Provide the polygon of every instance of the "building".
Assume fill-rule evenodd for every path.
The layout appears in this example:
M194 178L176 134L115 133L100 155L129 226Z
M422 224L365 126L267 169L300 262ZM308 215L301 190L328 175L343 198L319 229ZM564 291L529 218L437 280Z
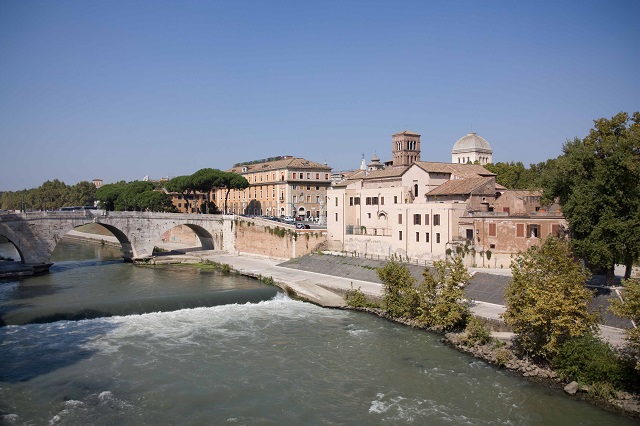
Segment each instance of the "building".
M541 209L539 191L511 191L496 183L495 174L472 161L490 161L492 153L488 143L473 133L455 143L454 149L466 149L464 158L450 163L419 161L419 134L406 131L393 135L393 165L385 168L365 168L352 173L329 189L327 199L327 241L329 249L385 258L393 255L417 261L431 261L442 258L451 253L468 253L469 265L507 267L515 254L541 242L548 234L565 236L566 223L559 209Z
M244 190L231 190L226 200L226 206L227 213L240 214L278 216L297 216L319 218L326 215L325 208L327 189L331 184L331 167L302 158L290 156L282 156L237 164L228 171L240 174L246 178L250 186ZM215 196L219 208L223 211L225 204L225 190L217 190Z
M470 132L458 140L454 145L452 151L452 163L464 164L465 163L477 163L483 165L493 162L492 157L492 150L490 144L483 138L474 132Z
M98 189L103 186L103 180L101 179L95 178L97 179L93 179L92 182L96 188L97 189Z

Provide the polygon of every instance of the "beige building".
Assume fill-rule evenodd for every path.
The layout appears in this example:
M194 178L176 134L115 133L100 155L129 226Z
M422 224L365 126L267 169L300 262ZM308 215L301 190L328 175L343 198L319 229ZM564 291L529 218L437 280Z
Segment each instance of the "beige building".
M566 223L560 211L540 209L540 191L511 191L496 183L494 174L479 164L471 164L472 161L488 161L491 153L477 151L482 157L459 162L447 163L415 161L405 164L405 159L419 158L419 134L402 132L393 136L393 166L382 169L365 168L348 175L329 190L327 200L327 241L329 249L385 258L394 255L420 262L444 258L449 253L467 252L468 265L500 267L509 267L511 258L520 251L539 244L549 234L565 236Z
M234 214L265 215L272 216L296 216L320 218L321 215L326 217L325 209L327 189L331 184L331 170L329 166L292 156L284 156L238 164L228 171L240 174L248 180L250 186L244 190L231 190L226 201L227 213ZM215 197L217 206L223 211L225 204L225 190L217 190Z

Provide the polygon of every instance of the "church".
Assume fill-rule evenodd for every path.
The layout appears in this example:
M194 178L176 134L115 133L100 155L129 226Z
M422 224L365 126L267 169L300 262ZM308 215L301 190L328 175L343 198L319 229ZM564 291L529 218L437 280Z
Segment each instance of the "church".
M513 254L539 243L549 234L559 235L566 226L562 213L539 208L541 195L538 191L512 191L496 183L496 175L482 166L492 162L492 148L486 140L473 132L467 134L454 143L451 163L422 161L420 134L407 130L392 134L391 159L383 164L376 154L367 165L363 159L360 169L347 175L327 190L327 243L330 250L354 253L383 259L394 256L422 263L443 258L450 253L470 252L467 266L508 267Z

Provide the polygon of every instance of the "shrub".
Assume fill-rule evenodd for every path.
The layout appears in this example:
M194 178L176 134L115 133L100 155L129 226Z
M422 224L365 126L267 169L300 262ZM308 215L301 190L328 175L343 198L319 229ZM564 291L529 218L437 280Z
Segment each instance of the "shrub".
M504 367L513 359L513 355L512 351L506 348L500 348L496 350L495 355L495 360L496 364L500 367Z
M378 269L377 273L384 286L384 291L383 300L385 308L392 317L415 317L417 313L418 302L417 295L417 290L415 286L415 280L405 265L400 264L394 256L384 267Z
M540 248L532 247L527 252L519 254L512 262L513 279L504 292L507 308L503 316L506 324L512 327L513 331L518 334L519 343L524 351L536 358L550 361L564 342L574 337L581 336L595 329L597 316L588 312L587 305L594 295L583 286L587 278L579 263L575 261L567 243L548 237Z
M600 399L607 400L616 396L616 391L614 387L610 383L606 382L596 382L592 384L589 390L589 394L595 397Z
M591 335L571 339L562 344L552 362L554 367L564 379L577 381L585 384L608 383L614 388L619 388L624 384L625 369L622 361L608 344Z
M634 278L621 281L624 286L621 296L623 300L614 300L610 308L616 315L630 319L636 324L640 324L640 278ZM631 354L636 360L636 370L640 371L640 329L636 327L626 330L627 346Z
M467 344L473 345L478 344L483 345L489 343L491 340L491 335L490 331L482 321L477 318L472 316L468 322L465 329L466 335L466 340Z
M351 289L346 291L344 297L346 302L348 306L355 308L378 307L375 303L370 302L362 291L360 287L358 289L354 289L352 284Z

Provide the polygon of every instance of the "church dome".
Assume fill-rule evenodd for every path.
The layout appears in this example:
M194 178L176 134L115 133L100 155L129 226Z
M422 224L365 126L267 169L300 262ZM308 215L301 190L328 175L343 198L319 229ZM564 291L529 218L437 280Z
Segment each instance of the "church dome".
M474 132L470 132L458 140L454 145L452 150L452 154L469 152L471 151L476 152L493 153L490 144L483 138L478 135Z

